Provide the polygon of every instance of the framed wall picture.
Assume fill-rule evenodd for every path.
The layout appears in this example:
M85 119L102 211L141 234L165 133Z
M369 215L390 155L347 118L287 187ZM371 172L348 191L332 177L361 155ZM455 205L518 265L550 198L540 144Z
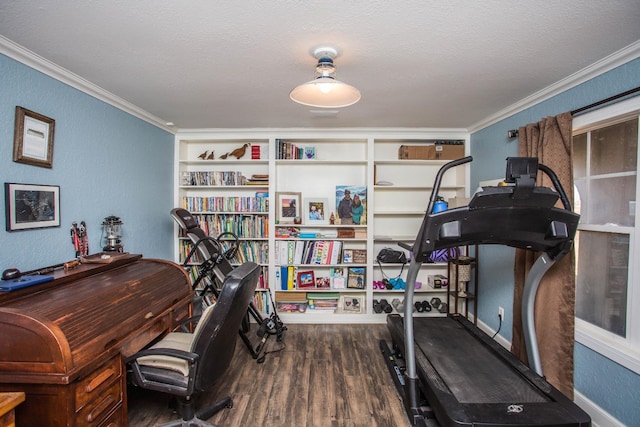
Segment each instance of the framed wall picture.
M6 222L6 230L11 231L60 226L60 186L5 183L5 200Z
M16 107L14 134L14 138L13 161L41 167L52 168L55 120L35 112L31 111L19 106Z
M276 219L279 224L291 224L295 223L296 218L300 218L301 193L297 192L276 192Z
M305 198L304 202L303 219L305 224L329 224L329 202L328 198Z

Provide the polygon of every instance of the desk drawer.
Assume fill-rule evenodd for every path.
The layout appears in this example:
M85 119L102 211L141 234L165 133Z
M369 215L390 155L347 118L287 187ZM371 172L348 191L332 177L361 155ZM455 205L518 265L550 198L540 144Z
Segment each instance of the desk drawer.
M76 415L77 426L95 426L104 425L104 421L109 417L118 406L122 407L123 397L121 382L117 381L85 405Z
M122 373L122 364L119 356L111 359L108 363L97 369L91 374L78 382L75 386L75 408L76 412L84 407L90 401L97 397L103 391L115 382L119 386Z

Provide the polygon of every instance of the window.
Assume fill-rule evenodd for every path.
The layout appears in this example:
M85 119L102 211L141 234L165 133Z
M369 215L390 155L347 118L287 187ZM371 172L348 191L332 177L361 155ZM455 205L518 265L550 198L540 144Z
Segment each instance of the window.
M640 374L640 310L636 307L640 306L640 266L632 261L638 253L639 221L637 217L636 202L640 189L638 178L638 138L640 99L631 99L603 109L575 118L573 138L574 208L581 216L575 243L576 265L576 337L577 341Z

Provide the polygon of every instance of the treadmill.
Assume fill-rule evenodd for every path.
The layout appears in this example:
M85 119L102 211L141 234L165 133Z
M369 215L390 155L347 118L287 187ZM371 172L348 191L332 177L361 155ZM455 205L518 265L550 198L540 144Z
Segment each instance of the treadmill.
M555 173L535 158L507 157L505 186L484 187L474 195L467 206L432 213L443 175L449 169L472 161L472 156L446 163L438 172L422 225L413 244L399 244L412 252L405 289L404 316L388 314L387 323L392 340L392 348L383 340L380 345L413 426L591 426L590 416L544 379L537 345L534 319L534 302L539 283L546 272L571 250L579 218L572 210L570 203ZM462 316L449 314L445 317L412 317L415 280L421 267L435 250L467 245L498 244L540 252L526 279L522 304L522 316L529 367ZM555 188L535 187L538 170L544 172L551 180ZM563 207L554 207L559 199Z

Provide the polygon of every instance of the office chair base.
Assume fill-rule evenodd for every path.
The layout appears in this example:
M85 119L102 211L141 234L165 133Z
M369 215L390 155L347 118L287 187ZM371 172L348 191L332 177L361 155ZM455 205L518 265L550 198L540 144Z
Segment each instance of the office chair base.
M233 403L231 397L227 396L209 407L201 410L195 414L193 412L193 403L191 402L186 403L178 401L179 411L182 415L183 419L169 422L161 425L160 427L216 427L216 425L207 422L206 420L211 417L216 413L226 408L233 408ZM186 420L183 418L189 418L191 419Z

